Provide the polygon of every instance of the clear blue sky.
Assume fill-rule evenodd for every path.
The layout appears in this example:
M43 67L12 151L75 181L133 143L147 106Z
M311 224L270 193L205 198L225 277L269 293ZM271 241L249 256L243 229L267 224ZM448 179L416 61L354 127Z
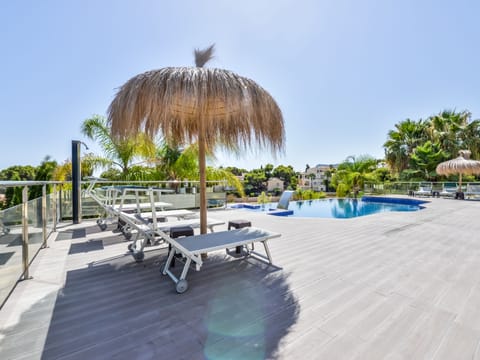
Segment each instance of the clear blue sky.
M285 154L274 159L268 154L249 153L239 158L218 153L217 165L230 165L252 169L266 163L293 165L296 170L304 170L305 164L338 163L350 155L370 155L380 158L384 155L382 146L394 125L407 118L415 120L428 117L444 109L469 110L475 119L480 117L480 26L480 2L473 0L270 0L246 0L238 1L216 0L43 0L5 1L0 4L1 76L0 97L1 143L0 170L12 165L39 165L47 154L60 163L71 157L71 140L84 140L95 153L100 150L80 134L80 124L93 114L105 115L117 88L137 73L169 66L189 66L193 64L193 49L216 43L216 56L209 66L227 69L254 80L276 99L284 115L287 140Z

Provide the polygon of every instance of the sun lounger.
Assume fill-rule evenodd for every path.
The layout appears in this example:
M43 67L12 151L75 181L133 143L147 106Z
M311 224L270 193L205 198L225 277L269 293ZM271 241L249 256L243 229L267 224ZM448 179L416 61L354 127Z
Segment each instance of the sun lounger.
M165 240L171 245L172 249L169 253L167 260L162 273L169 276L174 282L178 293L184 293L188 288L188 284L186 276L193 261L196 271L200 271L203 263L201 254L219 250L226 250L240 246L245 248L245 256L250 256L269 264L273 263L269 249L267 244L268 240L281 236L280 234L253 227L245 227L240 229L218 232L173 239L165 234L163 236ZM185 263L183 268L179 277L178 277L169 269L174 256L176 253L181 254L185 259ZM253 246L254 242L260 242L264 245L265 255L256 252L249 248L249 244Z
M128 225L117 220L120 213L128 213L146 214L143 216L153 218L153 213L157 214L153 222L156 223L157 218L164 218L170 216L179 218L183 218L194 214L193 212L186 210L164 210L165 208L173 206L170 203L154 200L156 192L160 196L162 189L157 189L138 187L107 187L105 190L106 195L100 194L93 188L98 179L90 178L91 182L86 191L88 195L94 199L105 211L105 216L97 220L97 224L100 226L101 230L106 230L108 222L118 221L120 230L128 236ZM149 201L143 202L140 194L145 194ZM126 200L132 198L135 203L125 203ZM142 210L150 210L150 213L142 213ZM155 210L160 208L160 211Z
M165 208L174 206L170 203L164 202L157 202L151 203L145 202L147 203L126 203L119 205L113 207L117 210L129 212L135 212L139 213L143 210L147 210L152 208L152 206L155 206L155 208L159 209L163 212Z
M168 217L174 217L179 220L184 219L190 217L198 217L196 213L192 211L183 209L156 211L156 206L151 206L151 212L144 212L132 214L133 221L139 220L139 223L152 224L153 228L156 228L158 222L165 222ZM119 228L129 240L131 236L129 230L129 224L124 222L123 220L119 220ZM125 213L125 216L128 216L129 212L114 209L120 213Z
M418 187L420 188L416 191L414 191L414 196L431 196L432 194L432 184L422 184Z
M156 211L155 214L151 212L145 212L133 214L137 217L140 217L146 220L151 221L151 218L152 220L154 215L158 219L162 219L166 218L171 217L177 218L178 220L185 219L185 218L197 216L197 213L190 210L184 209L176 209L172 210Z
M475 198L479 196L480 196L480 184L467 184L465 195L468 198Z
M131 213L123 211L115 210L116 216L118 217L121 211L125 217L130 217L132 221L141 224L154 224L151 226L156 227L158 223L166 222L168 218L175 218L178 220L183 220L189 218L198 217L196 213L192 211L184 209L175 209L177 210L172 210L156 211L155 213L149 212L135 213ZM123 218L118 220L118 230L120 230L129 241L132 235L131 232L131 226Z
M154 245L164 240L165 233L169 232L172 227L187 226L194 228L200 228L200 219L198 218L164 222L150 223L144 219L133 214L119 212L118 215L119 219L126 223L129 227L130 235L134 230L135 236L131 244L128 245L128 249L138 263L144 260L144 248L148 245ZM207 221L207 228L212 232L214 232L214 227L225 224L224 221L208 218ZM128 239L133 236L129 236Z
M458 191L458 185L455 183L444 183L442 189L439 193L440 196L445 197L453 197L455 196L457 191Z

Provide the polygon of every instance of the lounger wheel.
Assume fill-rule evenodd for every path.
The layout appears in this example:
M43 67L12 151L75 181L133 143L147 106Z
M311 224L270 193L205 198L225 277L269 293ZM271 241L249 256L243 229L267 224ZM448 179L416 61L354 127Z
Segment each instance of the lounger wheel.
M128 231L124 233L125 238L128 240L130 240L132 236L132 233L129 231Z
M134 252L133 257L134 255L135 260L138 262L140 262L144 260L144 252L142 251L138 251L140 252Z
M10 233L10 229L8 228L4 228L4 230L3 230L5 234L9 234Z
M128 245L128 249L130 252L134 252L135 248L134 244L130 244Z
M96 221L97 225L100 225L102 221L102 219L97 219Z
M107 229L107 225L106 223L102 223L99 225L101 230L104 231Z
M185 280L179 280L176 285L176 289L177 293L181 294L188 290L188 282Z

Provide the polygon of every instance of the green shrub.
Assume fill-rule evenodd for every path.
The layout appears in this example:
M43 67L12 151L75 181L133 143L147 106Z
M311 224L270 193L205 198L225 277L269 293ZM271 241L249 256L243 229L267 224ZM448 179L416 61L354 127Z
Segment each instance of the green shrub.
M267 196L265 192L261 192L257 199L257 202L261 204L265 204L271 202L271 198L268 196Z
M337 185L336 193L337 197L346 197L350 192L349 186L347 184L341 183Z

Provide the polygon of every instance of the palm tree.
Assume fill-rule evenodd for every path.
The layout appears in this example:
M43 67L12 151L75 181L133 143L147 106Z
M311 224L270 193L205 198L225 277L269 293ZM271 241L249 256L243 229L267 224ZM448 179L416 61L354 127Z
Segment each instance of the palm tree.
M377 167L378 161L372 157L367 155L357 157L353 156L350 156L343 162L339 166L333 177L332 181L337 187L337 196L342 196L346 193L353 192L353 196L356 198L361 189L363 188L365 181L372 180L374 177L373 173Z
M461 137L462 145L460 145L463 149L467 149L471 151L471 157L474 159L480 159L480 120L474 120L465 127Z
M435 170L437 165L441 162L446 160L449 156L447 154L438 143L432 143L431 141L427 141L425 144L417 146L412 155L410 161L412 170L416 170L417 174L422 174L421 178L427 180L436 180L437 174ZM412 175L416 174L412 172Z
M177 166L175 165L181 156L182 154L182 150L180 147L164 142L163 145L156 149L155 162L159 175L165 180L174 180L180 178L176 171Z
M123 177L127 177L130 167L136 164L133 162L141 158L146 159L152 159L155 154L155 143L143 133L139 133L135 135L120 139L113 138L109 127L107 121L103 116L96 115L84 121L81 127L81 132L90 139L98 142L104 152L105 157L96 156L92 155L86 159L93 167L119 166Z
M469 119L471 118L471 113L467 111L460 112L456 112L453 110L444 110L438 114L430 117L429 122L430 124L427 129L428 134L432 143L439 143L442 149L447 152L449 157L454 156L459 150L464 148L462 141L465 135L465 132L468 126Z
M424 120L414 121L407 119L395 125L396 129L388 132L388 140L384 143L385 153L385 159L390 168L397 174L399 174L409 166L409 159L415 148L426 141L427 137L426 129L428 124Z

